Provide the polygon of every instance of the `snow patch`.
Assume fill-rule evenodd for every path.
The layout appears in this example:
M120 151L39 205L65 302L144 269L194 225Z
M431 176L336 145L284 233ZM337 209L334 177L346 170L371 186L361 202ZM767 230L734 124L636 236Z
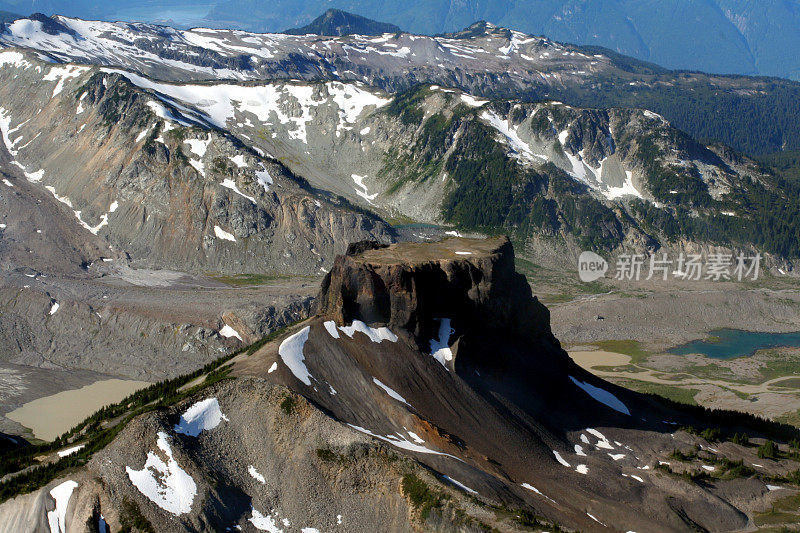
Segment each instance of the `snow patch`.
M613 450L615 448L602 433L595 429L591 428L587 428L586 432L594 436L598 439L598 443L596 444L596 448ZM581 434L581 440L588 444L590 443L587 437L584 441L585 435Z
M478 99L471 95L465 94L460 94L460 98L463 102L469 106L474 107L481 107L489 102L488 100Z
M353 338L355 332L361 332L368 336L371 341L375 343L379 343L385 340L396 343L399 338L386 327L382 327L374 328L359 320L354 320L350 326L345 326L339 327L339 330L346 334L348 337Z
M522 483L521 486L526 489L531 491L543 497L551 502L555 504L557 502L551 498L545 495L536 488L533 486L527 483Z
M326 321L324 322L324 326L327 331L331 336L331 337L335 339L339 339L340 338L339 333L337 330L335 321L330 320L332 321Z
M243 340L239 333L233 328L226 323L219 331L220 335L226 338L236 338L243 342Z
M353 173L351 176L356 185L354 189L357 195L365 199L370 205L374 199L378 196L378 192L371 195L368 194L368 190L366 186L363 181L367 176L360 176Z
M240 155L233 156L229 156L229 159L239 168L244 168L248 166L248 165L243 154L238 154Z
M66 533L66 514L69 501L74 490L78 485L76 481L68 480L58 485L50 490L50 495L55 501L55 509L47 512L48 523L51 533Z
M253 465L249 465L248 467L248 471L249 475L258 481L262 484L263 484L267 483L263 475L259 473Z
M228 418L221 411L217 398L210 398L198 402L189 407L181 416L179 423L174 426L174 432L181 434L196 437L203 431L208 431L217 427L223 420L228 422Z
M446 475L443 475L443 478L447 481L461 489L471 494L476 494L477 496L478 492L461 483L450 477Z
M311 326L307 326L284 340L279 347L278 351L283 361L297 379L310 386L312 377L305 364L305 358L303 352L304 345L307 341Z
M561 464L566 467L571 467L570 463L569 463L565 460L563 458L558 451L554 450L553 449L553 453L557 461Z
M430 340L430 348L432 357L442 364L446 369L446 363L452 361L453 357L452 351L449 345L450 336L456 332L451 327L451 319L447 318L439 318L440 324L438 338Z
M449 457L457 460L463 462L460 458L443 452L436 451L414 443L400 436L393 435L383 436L372 432L362 427L356 426L352 424L346 424L350 427L355 430L393 445L401 449L419 453L438 455Z
M572 376L569 377L571 381L594 399L599 402L623 414L630 416L630 412L623 402L621 402L618 398L608 391L585 382L580 381Z
M219 226L215 225L214 228L215 235L219 238L225 240L236 242L236 239L233 234L229 233L225 231Z
M48 73L43 77L43 81L58 81L52 93L52 98L62 92L65 82L70 79L78 77L82 74L89 71L90 67L71 65L61 66L52 67Z
M126 472L131 482L143 495L162 509L176 516L190 512L194 498L197 493L197 486L191 476L181 469L177 462L173 457L167 434L163 432L158 432L157 446L161 453L166 457L166 461L159 456L157 452L149 451L143 470L137 471L126 465Z
M264 187L266 193L270 191L269 186L273 184L273 179L269 173L263 165L261 165L262 169L260 171L256 171L256 178L258 183Z
M232 179L226 177L221 184L224 187L229 189L233 191L237 194L245 198L254 204L257 204L255 198L247 195L243 193Z
M379 387L385 391L388 395L394 399L411 407L411 405L398 393L383 383L379 380L373 376L373 382Z
M76 446L56 452L59 457L66 457L75 453L76 453L85 447L85 443L80 445Z
M266 531L270 533L282 533L283 530L278 527L276 520L269 515L264 515L251 506L251 517L247 520L252 523L255 528L261 531Z
M512 150L518 154L521 159L528 162L539 161L547 161L547 156L534 153L530 146L520 138L517 128L511 125L510 120L503 120L498 115L491 111L482 111L481 118L488 122L494 129L501 133Z

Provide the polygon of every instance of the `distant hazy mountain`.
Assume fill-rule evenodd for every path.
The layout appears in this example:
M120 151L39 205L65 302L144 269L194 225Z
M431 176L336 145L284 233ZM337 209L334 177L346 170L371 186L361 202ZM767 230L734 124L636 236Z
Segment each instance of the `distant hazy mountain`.
M0 10L0 23L10 22L17 19L18 18L20 18L20 15L7 11Z
M330 9L306 26L285 30L286 34L301 35L313 34L325 36L337 36L357 34L364 35L380 35L386 33L396 33L401 31L400 27L387 23L379 22L357 15L352 14L336 9Z
M800 58L794 52L800 44L800 0L458 0L411 0L404 2L340 0L336 7L368 17L393 23L410 32L432 34L457 30L481 19L528 33L545 35L553 39L581 44L596 44L671 68L699 70L720 73L761 74L800 79ZM219 23L259 31L277 31L310 21L331 4L326 0L276 0L268 4L255 0L227 0L211 11L209 18Z
M478 20L484 20L506 27L570 43L600 45L624 54L656 63L668 68L698 70L717 73L760 74L800 79L800 57L794 52L800 45L800 0L410 0L403 2L389 2L385 0L340 0L334 4L327 0L209 0L207 8L186 0L161 0L156 3L143 0L96 2L85 0L0 0L0 9L27 15L38 12L107 20L167 21L179 27L199 25L263 32L276 32L309 24L331 7L395 25L411 33L434 34L459 30Z

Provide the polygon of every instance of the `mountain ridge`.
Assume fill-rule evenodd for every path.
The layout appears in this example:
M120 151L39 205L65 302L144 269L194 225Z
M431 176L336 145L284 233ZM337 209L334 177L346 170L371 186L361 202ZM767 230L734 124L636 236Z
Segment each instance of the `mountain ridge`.
M260 80L283 79L358 81L397 94L421 82L459 88L470 94L492 98L518 98L529 101L554 100L581 107L629 107L650 109L697 138L716 140L752 155L800 148L800 83L777 79L706 75L702 73L665 71L616 54L604 55L596 49L571 46L489 25L469 38L457 39L399 34L335 37L246 34L212 29L179 30L155 25L94 22L58 17L53 20L69 29L55 36L48 34L40 22L23 19L0 29L0 47L32 47L56 60L124 67L164 81Z

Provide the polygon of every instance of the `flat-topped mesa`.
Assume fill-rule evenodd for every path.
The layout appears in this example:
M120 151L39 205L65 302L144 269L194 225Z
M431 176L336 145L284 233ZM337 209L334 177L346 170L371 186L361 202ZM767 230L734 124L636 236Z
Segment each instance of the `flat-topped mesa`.
M340 324L348 324L357 319L371 325L386 325L396 334L412 337L424 352L430 351L430 339L439 339L443 319L449 319L451 328L450 347L467 337L488 335L559 347L550 330L549 311L533 296L525 277L515 271L513 246L507 237L486 239L451 238L435 243L400 243L387 246L372 242L362 242L351 245L345 255L337 257L332 269L323 282L317 303L317 313Z

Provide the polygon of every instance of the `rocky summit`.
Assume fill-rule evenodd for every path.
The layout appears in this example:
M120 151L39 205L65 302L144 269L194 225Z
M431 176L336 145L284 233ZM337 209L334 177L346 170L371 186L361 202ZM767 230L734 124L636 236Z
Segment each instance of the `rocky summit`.
M760 479L720 478L698 485L692 480L696 473L674 459L677 448L692 448L704 471L724 469L725 461L756 461L753 449L729 443L718 445L726 460L705 458L708 442L677 427L719 425L725 431L747 428L753 436L780 430L779 426L699 410L625 390L595 377L575 365L551 332L548 309L536 300L523 276L515 272L513 247L506 238L478 239L450 238L440 242L383 245L369 240L355 244L336 260L321 287L314 316L199 373L138 393L65 437L40 458L54 465L42 488L2 503L0 531L43 529L49 520L61 520L62 531L137 529L141 531L297 531L390 531L575 530L651 531L672 530L732 531L748 528L752 511L770 497L770 489ZM110 430L117 436L106 447L97 446Z

